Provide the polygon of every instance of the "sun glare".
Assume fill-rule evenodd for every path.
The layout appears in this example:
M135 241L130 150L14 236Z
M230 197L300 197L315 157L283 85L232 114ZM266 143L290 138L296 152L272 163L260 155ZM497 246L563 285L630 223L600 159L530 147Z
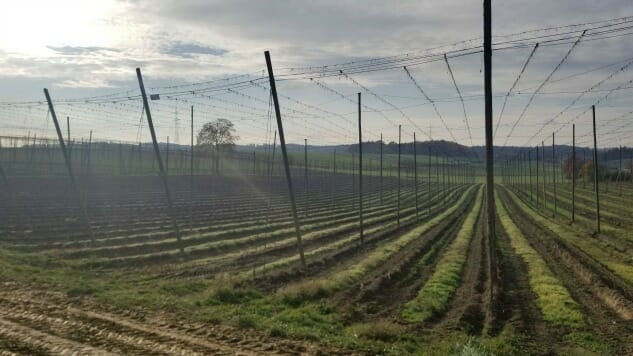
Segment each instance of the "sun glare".
M0 48L6 51L32 55L40 55L51 51L46 46L108 46L114 41L114 33L109 29L108 20L115 14L116 6L114 1L107 0L99 1L81 1L63 0L59 1L31 0L2 0L0 4Z

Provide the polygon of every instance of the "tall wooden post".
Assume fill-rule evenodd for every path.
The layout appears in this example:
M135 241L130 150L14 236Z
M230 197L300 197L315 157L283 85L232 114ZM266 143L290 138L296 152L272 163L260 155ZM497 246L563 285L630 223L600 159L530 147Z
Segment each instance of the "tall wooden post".
M594 152L594 175L595 193L596 215L596 229L597 233L601 233L600 220L600 212L599 191L598 160L597 142L596 133L596 122L595 105L592 105L592 114L593 130Z
M631 149L630 154L629 168L629 172L631 179L632 184L633 182L633 149Z
M540 193L539 174L539 147L537 143L536 148L536 195L537 207L540 207L540 202L541 204L539 197L540 197Z
M622 163L622 147L620 144L619 149L619 167L617 177L617 179L619 187L619 196L622 196L622 186L621 181Z
M308 182L308 167L307 146L307 139L308 138L304 139L304 174L305 196L305 202L304 215L306 219L308 215L308 203L309 205L308 198L309 191Z
M547 208L546 186L546 178L545 154L544 141L542 141L542 153L541 151L542 157L542 169L543 177L542 181L543 181L542 187L543 191L543 206L545 211Z
M527 151L528 157L528 167L529 183L528 181L530 192L530 201L533 201L533 184L532 169L531 150L529 150Z
M184 255L184 250L177 221L175 217L172 199L167 177L166 171L164 167L156 135L146 93L140 68L136 68L137 77L141 93L151 135L154 149L155 157L159 167L159 171L166 195L167 203L174 230L179 244L180 253Z
M333 167L333 172L332 176L333 178L331 184L331 194L332 204L334 207L335 197L334 192L334 188L337 184L336 183L336 149L334 149L333 156L333 164L332 169Z
M86 210L86 206L81 194L73 172L72 165L70 161L70 156L67 151L63 136L56 114L52 100L47 89L45 87L44 92L48 105L49 110L55 126L59 142L69 176L72 191L76 197L79 207L80 215L84 223L91 238L92 245L94 243L94 236L90 224ZM7 184L6 176L2 178Z
M572 124L572 202L571 221L575 223L575 200L576 180L576 156L575 133L575 124Z
M359 149L359 211L360 235L360 240L361 244L364 244L363 219L363 168L362 163L363 163L362 140L362 135L361 112L361 94L359 91L358 96L358 127Z
M292 186L292 182L287 153L285 139L279 105L275 81L269 52L265 50L265 56L269 78L270 86L274 104L282 154L291 203L293 218L297 240L297 244L299 252L302 267L305 267L305 260L298 217L297 212L294 191Z
M431 167L432 163L431 158L431 142L429 142L428 149L428 177L427 187L428 193L427 200L431 200ZM431 205L429 202L428 207L428 215L430 218L431 212Z
M166 149L165 168L166 171L165 171L168 176L169 174L169 157L170 141L169 136L167 136Z
M444 155L442 161L442 190L443 194L442 195L442 200L445 204L446 201L447 191L446 177L447 173L447 159L446 155Z
M398 125L398 158L397 181L397 185L398 183L397 192L397 224L399 228L400 226L400 201L401 179L401 125Z
M189 192L190 196L189 199L189 203L190 213L189 211L190 219L190 230L194 229L193 228L193 201L194 197L193 190L194 158L194 108L192 104L190 114L190 137L190 162L189 166L190 170L189 175L190 175L189 188Z
M583 152L583 157L584 162L587 162L586 155L587 151L586 148ZM586 184L586 174L582 177L584 177L583 184L583 188L585 188ZM592 189L595 189L595 182L594 180L592 187Z
M557 168L555 150L555 134L553 131L552 136L552 165L553 173L552 171L553 183L553 187L554 207L554 211L553 215L555 219L557 215L557 199L556 172Z
M86 168L85 172L86 176L90 176L91 170L90 172L91 155L92 135L92 130L90 130L89 136L88 147L86 156Z
M414 131L413 136L413 144L414 166L414 182L415 190L414 188L415 200L415 205L416 219L418 216L418 189L417 168L417 156L416 139L416 135Z
M486 182L487 204L487 226L488 238L491 239L495 236L495 215L494 192L494 171L493 148L493 115L492 92L492 43L491 39L492 35L492 21L491 0L484 0L484 75L485 97L485 130L486 152Z
M69 116L67 116L67 134L68 152L68 156L71 163L72 166L72 146L70 132L70 125Z
M383 136L381 131L380 138L380 203L382 206L383 202Z

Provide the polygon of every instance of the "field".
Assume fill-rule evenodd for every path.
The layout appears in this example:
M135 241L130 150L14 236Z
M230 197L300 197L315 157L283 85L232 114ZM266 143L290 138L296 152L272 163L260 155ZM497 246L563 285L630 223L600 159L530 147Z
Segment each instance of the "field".
M377 165L363 173L363 244L360 239L358 208L358 176L349 157L340 160L336 171L323 154L311 155L308 172L296 162L292 169L306 266L300 262L284 176L280 170L267 170L265 160L234 160L223 175L208 174L198 165L195 176L186 175L186 162L168 178L175 205L170 216L159 177L144 174L130 159L128 170L83 174L79 180L83 204L77 204L67 178L44 170L36 157L25 166L24 152L3 152L10 189L2 189L0 275L3 286L0 296L0 347L4 354L113 353L156 354L289 354L408 353L439 354L633 354L633 233L628 227L633 221L633 209L626 204L633 196L633 185L626 181L601 193L602 233L595 234L592 184L578 184L575 201L575 222L571 225L571 182L558 181L555 213L552 181L545 186L529 184L527 179L500 178L496 188L497 236L488 240L485 233L484 185L454 162L452 166L420 156L418 170L417 200L414 171L402 169L400 182L391 156L381 179ZM95 155L103 167L122 167L105 153ZM171 215L179 226L180 240L175 236Z

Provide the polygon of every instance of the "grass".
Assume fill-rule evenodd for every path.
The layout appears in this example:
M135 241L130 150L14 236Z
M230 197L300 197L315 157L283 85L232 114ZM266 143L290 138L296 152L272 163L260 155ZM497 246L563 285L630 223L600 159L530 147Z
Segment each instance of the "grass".
M544 320L554 324L552 325L574 328L580 328L585 326L585 320L579 306L571 297L568 290L564 287L559 279L555 277L540 255L530 245L526 238L512 220L500 200L496 191L495 193L496 207L503 228L509 237L511 246L527 265L530 287L537 296L537 304L542 314Z
M415 298L406 304L402 312L403 319L410 322L422 322L444 312L447 308L450 300L461 281L461 277L466 258L471 237L481 209L482 194L483 188L479 188L474 208L470 211L456 237L436 265L435 271L428 281L420 290Z
M385 320L380 320L375 322L354 324L346 329L346 332L350 333L355 337L360 337L388 342L394 342L400 339L404 335L406 334L406 327L400 324Z
M571 343L571 344L579 346L586 350L590 351L603 356L616 354L616 350L615 346L611 343L606 342L600 338L592 334L585 332L573 332L565 335L564 340Z

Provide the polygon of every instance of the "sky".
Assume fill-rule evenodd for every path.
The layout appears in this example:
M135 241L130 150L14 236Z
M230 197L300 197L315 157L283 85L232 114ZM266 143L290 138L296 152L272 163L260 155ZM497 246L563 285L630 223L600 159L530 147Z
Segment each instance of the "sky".
M263 51L270 50L274 68L284 77L303 68L402 55L437 54L470 45L480 45L482 33L482 2L469 0L422 1L327 1L242 1L125 0L71 1L0 0L0 135L55 137L41 88L50 88L59 118L68 116L74 139L86 138L92 130L98 139L148 142L149 134L138 96L126 101L77 104L70 105L63 100L116 93L131 97L140 94L134 68L141 67L150 94L207 88L226 83L254 80L266 75ZM402 141L411 141L414 130L418 140L439 139L455 140L466 145L483 145L483 61L480 53L448 59L457 87L465 100L463 107L445 61L409 66L411 74L436 105L437 112L400 68L319 79L325 86L345 95L345 99L307 79L280 81L278 87L287 141L301 144L306 137L311 144L349 143L357 139L356 92L362 92L364 140L377 140L382 132L385 141L397 141L397 125L402 125ZM599 130L601 146L631 145L631 91L625 83L633 79L633 72L625 69L578 99L579 94L609 76L633 56L633 36L624 31L622 36L592 41L581 41L531 101L531 94L540 86L569 50L572 43L538 48L499 117L505 96L532 50L531 46L493 52L494 122L500 121L494 144L535 145L543 141L551 143L551 133L555 131L561 144L571 143L571 123L576 122L580 145L590 143L591 116L585 111L613 88L625 86L598 103ZM241 144L269 143L275 126L270 113L268 83L261 80L261 86L180 96L178 101L165 95L150 104L160 139L184 144L188 143L190 107L194 106L194 130L219 117L234 121ZM506 0L493 2L493 42L502 42L508 35L533 30L633 16L633 3L629 0ZM574 27L571 36L579 36L584 26ZM560 33L564 30L552 30L536 34ZM27 105L8 105L36 101Z

